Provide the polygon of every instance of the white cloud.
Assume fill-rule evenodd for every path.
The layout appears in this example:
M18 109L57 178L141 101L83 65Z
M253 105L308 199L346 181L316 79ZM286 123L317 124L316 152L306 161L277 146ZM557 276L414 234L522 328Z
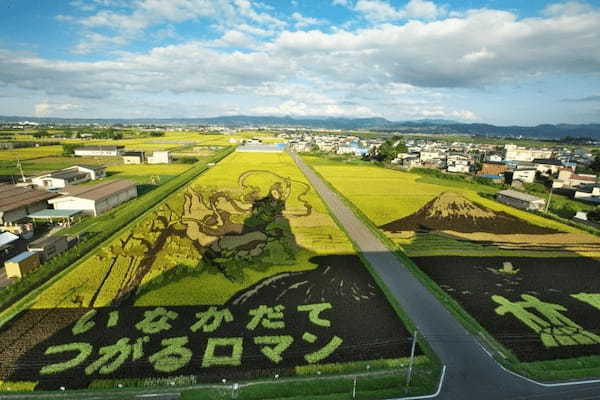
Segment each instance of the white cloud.
M410 0L404 8L397 9L385 1L381 0L358 0L354 8L354 10L363 14L365 18L373 22L392 21L402 19L434 19L443 14L443 10L438 7L434 2L425 0Z
M131 10L119 11L104 9L97 11L91 15L78 19L71 16L61 16L61 20L74 22L82 26L85 30L83 34L84 39L77 45L76 52L87 52L110 45L120 45L142 38L145 31L152 26L168 23L174 24L203 18L212 20L224 30L237 29L251 33L253 29L258 35L271 34L276 30L287 26L285 22L265 12L258 11L253 3L247 0L139 0L133 3ZM247 29L236 28L241 25ZM105 30L109 30L113 33L107 34ZM101 36L103 40L96 40Z
M368 107L359 105L349 106L345 106L332 102L328 104L315 104L300 102L293 100L289 100L275 105L259 106L251 108L250 113L258 115L289 116L306 117L322 116L333 117L369 117L380 116Z
M39 117L52 116L56 116L59 114L67 113L81 109L79 105L75 104L65 103L60 103L42 102L44 103L39 103L34 106L34 112L35 116Z
M332 4L334 5L338 5L348 7L350 6L350 4L349 0L332 0Z
M315 25L323 24L325 22L323 20L315 18L303 16L303 15L297 12L295 12L291 15L292 19L296 21L295 23L295 27L298 28L302 28L310 26Z
M594 11L594 8L589 4L577 1L570 1L566 2L552 4L548 6L543 10L543 15L552 17L554 16L571 15L579 15L588 13Z

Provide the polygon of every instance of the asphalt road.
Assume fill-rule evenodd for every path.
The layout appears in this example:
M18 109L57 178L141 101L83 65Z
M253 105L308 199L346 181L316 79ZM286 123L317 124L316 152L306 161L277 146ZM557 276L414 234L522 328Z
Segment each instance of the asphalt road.
M401 306L415 323L421 335L425 337L447 368L446 378L439 399L480 399L493 400L497 399L568 400L600 399L600 383L555 387L545 387L506 371L490 356L473 336L465 330L437 299L419 281L344 203L296 154L292 153L293 158L298 166L332 211L335 216L386 284Z

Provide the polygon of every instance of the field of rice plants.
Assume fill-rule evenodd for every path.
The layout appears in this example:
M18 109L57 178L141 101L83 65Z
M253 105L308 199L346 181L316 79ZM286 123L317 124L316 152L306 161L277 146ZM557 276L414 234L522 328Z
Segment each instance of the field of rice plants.
M333 365L340 371L375 360L374 364L396 364L411 352L409 332L321 200L287 153L233 153L114 237L32 297L30 306L0 328L0 341L19 344L1 349L0 377L5 384L36 389L111 387L125 381L137 384L152 380L170 378L198 382L218 382L225 376L236 380L292 375L318 370L317 365ZM430 359L422 366L433 384L436 364Z

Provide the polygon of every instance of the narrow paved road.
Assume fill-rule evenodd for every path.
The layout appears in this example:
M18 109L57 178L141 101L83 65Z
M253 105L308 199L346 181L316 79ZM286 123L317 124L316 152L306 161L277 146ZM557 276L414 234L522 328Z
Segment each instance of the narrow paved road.
M297 154L291 153L295 162L332 211L335 216L389 288L391 292L419 329L419 333L426 338L448 369L442 392L438 398L455 400L472 399L500 400L509 399L550 399L555 400L600 399L600 384L594 384L548 388L536 384L507 372L490 356L486 353L478 341L460 325L452 315L439 302L409 271L400 261L343 202Z

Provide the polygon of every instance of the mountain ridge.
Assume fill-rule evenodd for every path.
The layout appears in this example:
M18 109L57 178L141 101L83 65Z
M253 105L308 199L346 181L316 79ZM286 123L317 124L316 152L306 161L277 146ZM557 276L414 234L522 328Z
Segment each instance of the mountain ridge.
M534 126L500 126L484 123L463 123L451 120L435 119L425 119L409 121L391 121L381 117L352 118L340 117L291 117L234 115L203 118L70 118L44 117L0 116L0 122L9 123L15 123L28 121L46 124L138 124L169 125L220 125L230 127L252 126L265 127L286 127L352 130L368 130L384 133L407 133L485 135L507 137L525 137L551 139L557 139L567 137L595 137L600 138L600 123L580 124L542 124Z

